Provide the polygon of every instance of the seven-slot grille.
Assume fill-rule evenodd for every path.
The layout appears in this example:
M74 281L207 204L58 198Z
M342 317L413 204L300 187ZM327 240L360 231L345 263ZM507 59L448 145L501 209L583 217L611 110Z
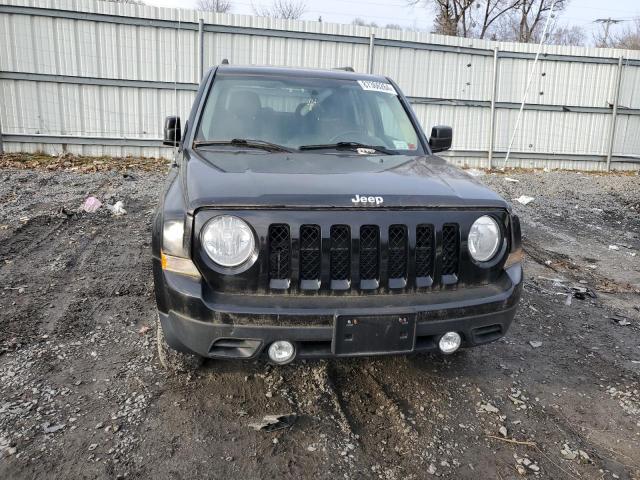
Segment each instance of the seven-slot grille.
M297 277L301 285L291 285L295 288L318 290L325 281L330 289L346 289L350 288L368 290L386 287L393 289L404 288L409 282L409 275L415 276L415 284L418 288L432 285L435 275L439 274L443 284L457 283L460 249L459 228L457 224L446 224L442 226L440 243L441 253L439 259L436 254L437 231L432 224L419 224L413 227L395 224L385 227L383 233L379 225L363 225L353 231L348 225L334 225L330 227L328 239L319 225L301 225L298 232L291 231L288 224L272 224L268 231L269 261L268 270L271 283ZM410 249L410 238L415 232L414 249ZM386 236L386 245L380 240ZM383 284L381 276L389 282ZM354 254L354 245L359 245ZM413 262L414 269L409 268ZM291 261L297 258L298 262Z

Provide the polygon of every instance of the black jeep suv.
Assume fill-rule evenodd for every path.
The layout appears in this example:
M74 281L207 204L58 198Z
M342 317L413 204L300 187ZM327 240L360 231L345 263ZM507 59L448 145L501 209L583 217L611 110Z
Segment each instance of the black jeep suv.
M165 366L182 369L196 366L203 357L252 359L264 353L274 363L286 363L296 358L389 354L436 350L446 353L496 340L505 334L514 317L522 285L520 223L505 200L432 153L450 148L452 132L450 127L435 127L427 139L406 99L391 79L339 70L326 71L221 65L210 70L203 80L184 130L178 117L166 118L164 144L178 146L176 160L153 222L153 266L158 315L158 342L160 358Z

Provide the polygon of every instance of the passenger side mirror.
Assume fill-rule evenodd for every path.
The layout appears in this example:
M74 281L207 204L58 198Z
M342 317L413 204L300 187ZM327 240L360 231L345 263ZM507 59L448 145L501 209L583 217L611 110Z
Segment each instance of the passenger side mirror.
M163 145L176 146L180 144L181 140L181 124L180 117L176 116L169 116L165 118L164 130L164 134Z
M452 128L448 126L434 126L432 129L430 138L429 139L429 144L433 153L449 150L452 144Z

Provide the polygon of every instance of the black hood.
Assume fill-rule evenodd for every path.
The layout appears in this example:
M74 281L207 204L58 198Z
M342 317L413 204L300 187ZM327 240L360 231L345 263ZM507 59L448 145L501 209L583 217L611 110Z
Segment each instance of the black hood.
M469 175L436 156L358 155L348 152L336 154L318 153L273 153L257 151L227 151L199 149L187 159L186 180L188 208L191 213L202 207L304 207L308 208L361 207L351 201L356 195L382 197L383 202L371 208L426 207L489 207L508 208L508 204L501 197Z

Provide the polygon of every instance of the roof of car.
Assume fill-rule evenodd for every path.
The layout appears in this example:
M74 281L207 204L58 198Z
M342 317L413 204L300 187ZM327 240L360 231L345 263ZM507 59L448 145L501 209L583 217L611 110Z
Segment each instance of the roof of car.
M258 66L246 66L223 64L217 67L219 72L226 73L253 75L257 74L264 75L291 76L305 77L326 78L353 80L373 80L386 82L388 80L383 76L348 71L342 68L330 69L319 69L297 68Z

